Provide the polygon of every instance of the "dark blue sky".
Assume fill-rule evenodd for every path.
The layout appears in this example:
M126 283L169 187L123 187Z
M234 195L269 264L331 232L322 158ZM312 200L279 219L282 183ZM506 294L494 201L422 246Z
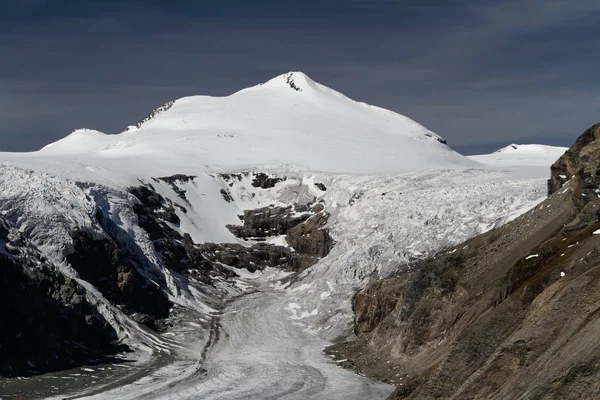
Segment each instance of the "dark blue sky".
M267 0L145 1L89 0L0 0L0 151L34 150L83 126L115 134L166 101L193 94L226 95L291 70L301 70L315 80L354 98L405 114L446 138L452 147L465 153L490 151L513 142L570 145L586 127L600 121L600 37L597 26L600 15L600 0L417 1L385 0L307 0L301 1Z

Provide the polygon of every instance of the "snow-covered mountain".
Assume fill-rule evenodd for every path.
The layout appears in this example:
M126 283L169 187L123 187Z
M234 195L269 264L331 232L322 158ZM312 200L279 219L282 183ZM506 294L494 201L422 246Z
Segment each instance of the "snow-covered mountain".
M473 164L445 145L443 139L409 118L381 108L354 101L333 90L319 84L300 72L291 72L272 79L265 83L238 92L226 97L193 96L180 99L160 107L149 116L119 135L109 135L93 130L77 130L65 138L43 148L37 155L47 157L83 157L87 160L150 159L163 174L176 169L178 173L207 166L211 169L222 171L232 168L275 168L285 166L295 169L313 171L366 174L463 167ZM139 162L128 169L139 167L138 173L148 171L148 165Z
M338 368L320 354L327 341L352 335L351 296L374 276L396 273L399 267L509 221L545 197L547 173L526 175L462 156L448 147L443 139L412 120L387 110L354 101L296 71L225 97L192 96L166 104L118 135L82 129L33 153L0 153L0 211L6 232L18 232L32 249L54 267L46 268L84 288L86 301L99 312L109 334L136 351L125 356L137 361L131 375L107 375L85 393L99 393L100 398L217 398L227 391L227 398L302 397L339 398L378 398L392 390ZM35 371L40 361L23 360L21 371ZM0 257L14 257L6 243L0 241ZM247 380L249 376L261 380L261 386ZM149 378L134 379L142 370ZM110 385L98 392L98 387L115 380ZM306 386L311 380L322 384Z
M528 167L535 166L548 167L554 163L558 158L564 154L567 148L563 147L534 144L512 144L489 154L467 156L472 160L485 164L494 166L507 167L511 166L518 167Z

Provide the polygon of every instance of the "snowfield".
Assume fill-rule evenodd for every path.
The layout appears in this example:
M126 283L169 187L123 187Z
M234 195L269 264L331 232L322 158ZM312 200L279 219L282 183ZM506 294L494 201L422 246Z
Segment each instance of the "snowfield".
M178 173L185 173L180 169L203 165L223 173L228 168L253 168L264 169L284 167L326 172L367 174L471 166L476 165L441 143L443 139L412 120L390 111L354 101L333 90L316 83L302 73L294 72L277 77L263 84L243 90L227 97L192 96L180 99L147 121L118 135L106 135L92 130L78 130L65 138L42 149L39 155L52 156L90 156L107 159L122 158L150 158L169 167L177 166Z
M193 96L167 104L121 134L112 135L82 129L34 153L0 153L0 212L67 275L79 279L65 258L72 250L71 232L81 229L101 236L95 214L99 207L109 217L120 244L142 255L144 276L163 286L179 310L176 326L160 337L141 329L84 281L90 296L102 305L106 318L121 329L123 341L135 348L133 374L96 380L96 385L69 389L69 393L105 399L191 399L336 398L345 399L384 398L394 389L341 369L320 352L330 341L352 335L351 297L375 274L386 275L414 261L507 222L534 206L545 197L549 166L565 149L537 146L511 146L491 155L465 157L448 148L443 139L410 119L390 111L354 101L311 80L300 72L284 74L263 84L220 98ZM133 208L136 201L126 189L150 182L159 194L188 211L175 210L182 223L173 228L190 235L195 242L244 243L224 227L228 224L238 224L242 211L272 205L287 205L320 199L331 216L327 226L336 244L329 254L290 284L284 282L282 272L246 273L234 283L218 282L213 290L185 284L181 276L165 267L145 231L139 228ZM264 172L287 179L268 189L255 188L247 177L228 183L219 173ZM168 183L153 178L185 173L195 178L177 185L187 194L184 201ZM222 190L229 191L233 202L224 201ZM281 244L286 239L273 236L270 241ZM315 187L315 183L325 184L325 192Z
M568 148L534 144L519 145L517 144L512 144L504 148L500 149L493 153L489 154L469 156L470 159L484 164L503 167L520 167L518 166L530 167L535 166L547 168L566 152Z

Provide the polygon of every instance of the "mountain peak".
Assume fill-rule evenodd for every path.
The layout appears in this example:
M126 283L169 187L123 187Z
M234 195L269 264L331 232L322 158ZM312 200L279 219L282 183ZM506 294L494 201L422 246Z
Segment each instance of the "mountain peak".
M565 152L566 148L561 147L537 144L512 144L496 151L490 154L485 154L469 156L470 159L489 165L500 166L518 166L523 167L527 166L538 167L548 167L555 161Z
M563 151L563 152L567 149L563 147L552 146L539 144L512 144L500 149L494 152L494 154L513 153L520 153L533 155L534 154L545 154L552 153L558 151Z
M517 144L511 144L511 145L501 148L495 151L494 153L498 153L496 154L509 152L520 149L518 148L521 146Z
M285 87L297 92L310 92L311 90L316 88L318 84L305 74L305 73L298 71L291 71L280 75L272 79L261 85L261 86L272 87Z

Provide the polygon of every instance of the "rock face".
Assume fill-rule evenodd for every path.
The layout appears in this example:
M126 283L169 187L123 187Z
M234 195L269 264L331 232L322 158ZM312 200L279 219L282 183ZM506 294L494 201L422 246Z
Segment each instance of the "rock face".
M291 247L286 247L263 243L252 245L244 259L248 262L243 262L244 266L251 261L251 265L274 266L290 271L301 271L313 265L321 258L327 255L335 244L325 228L329 215L325 212L322 204L317 203L302 206L268 207L244 211L244 215L240 217L244 224L240 226L227 226L239 238L245 239L264 240L268 237L285 235L285 241ZM235 255L239 260L240 248L232 245L227 245L225 251L220 254L232 255L231 250L236 249L237 255ZM257 262L256 256L264 262ZM226 264L236 266L237 264Z
M75 232L73 236L74 252L67 257L68 262L78 273L81 278L94 285L111 303L123 306L122 310L127 314L132 315L134 319L153 329L157 329L157 320L167 318L172 304L163 291L159 287L142 276L131 259L126 258L121 250L112 241L105 239L94 240L90 234L85 232Z
M0 376L28 376L40 373L75 367L93 360L106 361L120 349L112 343L117 339L117 334L104 318L86 298L85 290L74 281L58 273L56 267L50 263L0 216L0 312L3 321L0 325Z
M155 117L168 110L172 107L175 102L176 101L170 101L155 109L147 116L142 119L135 124L135 128L140 128L142 125L151 120L155 118Z
M262 172L251 172L247 171L240 173L224 173L218 174L224 181L228 183L231 188L234 185L236 181L241 181L245 177L252 178L252 186L256 188L267 189L273 188L278 183L286 180L286 177L280 177Z
M354 298L355 324L358 340L333 346L327 351L334 357L347 360L340 364L375 378L396 384L397 389L390 399L501 399L524 398L567 399L596 398L600 397L600 346L597 338L600 332L600 236L593 233L600 229L598 188L595 177L597 163L596 150L597 125L586 132L553 168L552 195L537 207L514 221L414 265L401 267L393 277L375 280ZM568 183L560 183L553 174L572 176Z
M307 193L304 201L287 206L270 206L244 211L243 215L239 215L242 225L228 225L227 228L237 237L246 241L265 242L275 239L276 242L284 241L285 245L277 245L270 243L259 243L246 247L232 244L210 245L208 258L233 266L251 269L261 269L267 266L274 266L289 271L299 272L308 268L330 252L334 244L326 226L329 216L322 203L316 202L316 197ZM288 177L281 177L260 172L246 172L239 174L220 174L219 176L232 188L244 179L251 179L252 186L259 189L272 189L280 182L286 181ZM221 189L221 194L226 202L232 202L233 198L228 190ZM328 190L323 183L315 183L315 187L322 192Z
M263 189L273 188L277 183L282 181L286 179L268 175L264 173L256 173L253 180L252 185L255 187L259 187Z
M155 181L162 181L168 184L175 193L183 200L187 202L186 191L179 188L177 184L181 182L188 182L192 181L197 177L188 175L180 174L170 176L155 178Z
M265 243L259 243L249 247L238 244L222 244L207 243L198 245L201 250L204 257L213 262L225 264L233 267L246 269L251 272L262 270L267 267L275 267L290 271L300 269L296 265L296 261L298 257L290 248L282 246L272 245Z
M182 235L165 222L179 224L179 219L175 213L174 206L154 190L151 185L130 188L130 192L141 202L134 209L138 217L139 226L147 232L157 253L161 255L164 263L168 268L176 272L190 274L189 276L211 286L215 277L230 278L237 275L234 272L211 260L204 254L207 250L201 245L194 244L189 234Z
M585 184L598 186L600 170L600 131L600 124L596 124L584 132L570 149L551 166L551 176L548 182L548 191L549 195L555 192L559 189L568 181L575 177L579 177L576 181Z
M286 235L286 240L297 253L319 258L327 255L333 246L333 242L327 230L323 228L327 222L328 214L323 211L322 205L318 204L311 211L316 213L303 222L298 224L287 230Z
M311 214L305 213L297 213L291 206L285 207L273 207L269 206L267 207L244 211L244 215L239 217L243 220L243 225L239 226L233 225L228 225L228 229L236 236L243 239L258 238L264 238L270 236L284 235L292 228L309 218Z

